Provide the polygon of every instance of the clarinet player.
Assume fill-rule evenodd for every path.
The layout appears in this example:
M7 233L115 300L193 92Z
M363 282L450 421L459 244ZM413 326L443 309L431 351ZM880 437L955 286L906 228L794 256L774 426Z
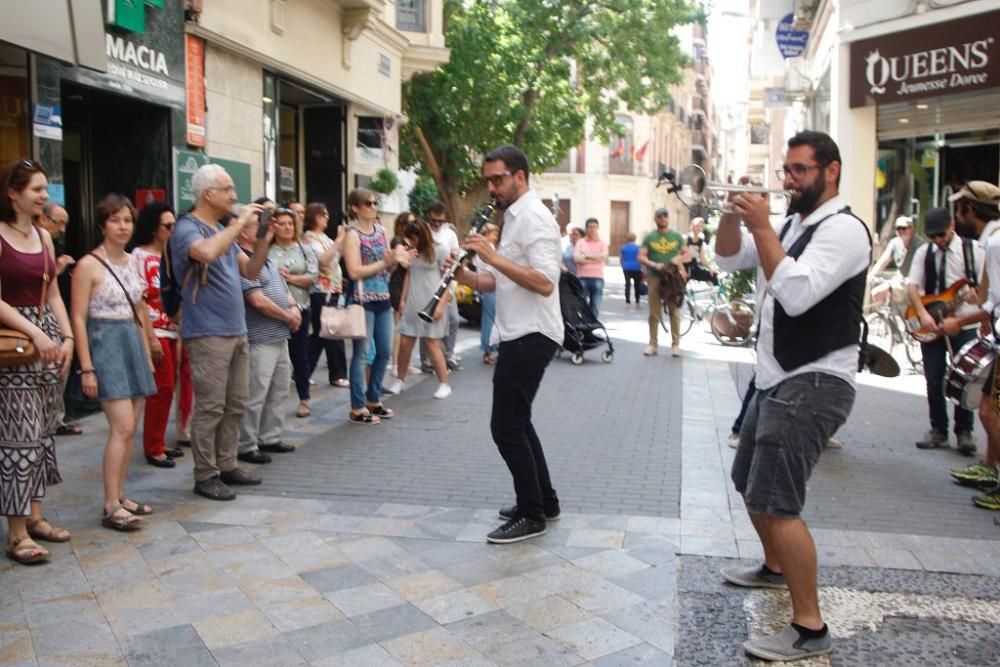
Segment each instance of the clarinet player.
M483 236L472 232L463 243L463 248L480 256L482 269L476 273L460 267L455 274L458 281L481 292L496 292L496 316L490 344L499 343L499 354L494 374L492 410L490 427L493 440L512 474L517 504L498 512L504 523L486 537L488 542L502 544L517 542L545 534L546 522L559 518L559 501L551 480L542 446L531 420L533 402L546 368L563 339L563 325L557 288L560 274L561 246L558 224L529 184L529 166L525 154L515 146L500 146L486 154L482 168L483 177L492 197L504 214L501 240L497 249Z

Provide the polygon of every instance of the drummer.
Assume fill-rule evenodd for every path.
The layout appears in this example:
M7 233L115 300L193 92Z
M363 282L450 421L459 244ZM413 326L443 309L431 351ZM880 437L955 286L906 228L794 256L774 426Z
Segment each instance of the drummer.
M986 256L986 268L983 282L988 291L980 309L966 316L947 318L940 323L943 331L950 335L970 323L981 322L981 335L991 337L990 324L994 311L1000 304L1000 235L995 234L1000 228L1000 188L985 181L971 181L951 198L955 207L955 217L960 228L967 229L977 236ZM972 498L973 503L985 509L1000 510L1000 480L997 475L1000 463L1000 389L995 380L995 360L983 389L983 399L980 404L979 416L988 437L984 461L950 471L951 476L961 484L981 489L982 493Z
M930 241L916 250L906 282L911 304L915 308L924 329L937 334L942 334L939 324L925 308L921 298L925 295L941 294L959 280L968 279L969 283L980 284L983 270L984 253L982 248L958 235L947 208L933 208L926 213L924 231ZM918 449L945 448L949 446L947 405L944 390L949 348L953 354L977 336L975 323L958 328L953 335L940 337L930 342L922 342L921 347L931 428L922 439L915 443ZM958 451L971 457L976 451L976 441L973 434L974 414L957 405L954 410L955 428ZM977 312L978 297L974 288L967 292L968 303L961 304L955 312L960 318ZM972 257L971 266L966 266L967 250Z

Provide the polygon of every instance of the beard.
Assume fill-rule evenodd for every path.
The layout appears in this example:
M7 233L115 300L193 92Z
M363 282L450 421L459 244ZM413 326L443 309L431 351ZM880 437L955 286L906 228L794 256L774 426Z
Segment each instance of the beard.
M825 193L825 182L822 177L824 171L821 169L814 182L807 186L800 189L798 195L792 194L788 208L788 215L798 213L804 217L815 210L819 201Z

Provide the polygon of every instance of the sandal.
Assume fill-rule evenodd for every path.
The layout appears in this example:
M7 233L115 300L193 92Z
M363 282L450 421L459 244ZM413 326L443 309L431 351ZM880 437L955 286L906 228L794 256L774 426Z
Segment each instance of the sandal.
M486 352L483 356L483 363L487 365L494 365L496 362L496 360L492 353Z
M125 498L120 498L119 500L121 508L136 516L143 516L153 514L153 508L145 504ZM131 509L125 505L127 503L132 503L136 505L135 509Z
M6 550L6 554L9 559L23 565L28 565L40 563L48 559L50 555L48 551L42 548L33 541L28 535L19 539L14 540L8 543Z
M109 511L104 509L101 521L102 526L124 532L132 531L138 528L143 521L142 518L131 513L121 505L117 505ZM115 516L118 510L126 511L127 516Z
M380 418L367 411L357 413L349 413L349 419L352 423L361 424L373 424L371 425L379 424L381 420Z
M83 429L79 425L73 424L62 424L54 431L56 436L81 435L83 433Z
M380 404L366 406L368 411L373 415L383 419L391 419L394 415L394 411L385 407L384 405Z
M26 522L28 535L34 539L57 543L68 542L71 538L69 531L64 528L55 525L50 522L44 517L37 520L28 518ZM42 527L47 525L47 528Z

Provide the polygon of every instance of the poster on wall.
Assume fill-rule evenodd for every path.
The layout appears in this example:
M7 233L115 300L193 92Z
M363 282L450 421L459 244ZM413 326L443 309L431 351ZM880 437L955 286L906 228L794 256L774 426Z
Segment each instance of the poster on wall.
M63 132L61 108L59 105L44 104L34 103L33 124L33 133L36 137L58 141L62 141L63 137Z
M186 69L187 144L193 146L204 147L206 138L205 123L205 110L204 47L205 43L203 39L186 33L185 38L186 62Z

